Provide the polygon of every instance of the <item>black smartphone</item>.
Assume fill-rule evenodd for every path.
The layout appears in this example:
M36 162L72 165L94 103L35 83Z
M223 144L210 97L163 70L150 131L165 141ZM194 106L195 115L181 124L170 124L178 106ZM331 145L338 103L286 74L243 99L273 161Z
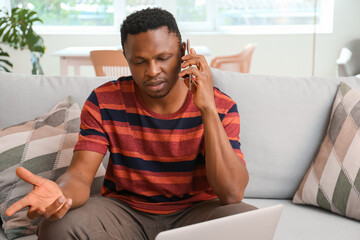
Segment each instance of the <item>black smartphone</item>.
M192 88L192 83L193 79L192 74L189 74L189 89L191 92ZM187 53L190 54L190 41L191 40L187 39L187 45L186 43L187 47Z

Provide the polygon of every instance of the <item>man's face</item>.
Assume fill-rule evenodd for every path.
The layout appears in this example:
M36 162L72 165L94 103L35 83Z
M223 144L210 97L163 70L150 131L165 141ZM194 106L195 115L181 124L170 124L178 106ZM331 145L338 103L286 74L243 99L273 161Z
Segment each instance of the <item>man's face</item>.
M160 98L167 95L178 80L178 74L181 69L181 57L184 53L185 48L180 52L179 44L179 40L175 33L169 32L167 27L161 27L161 28L137 34L129 34L124 45L125 54L133 77L140 90L140 93L144 96L155 98Z

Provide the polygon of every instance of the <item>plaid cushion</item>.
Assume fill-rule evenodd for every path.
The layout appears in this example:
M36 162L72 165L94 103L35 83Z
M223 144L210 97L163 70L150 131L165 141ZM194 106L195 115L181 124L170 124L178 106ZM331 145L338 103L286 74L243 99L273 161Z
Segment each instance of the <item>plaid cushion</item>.
M80 123L80 110L78 105L74 103L71 97L69 97L57 105L48 113L41 116L32 121L27 122L1 130L0 131L0 207L4 230L9 239L19 238L18 237L35 233L39 219L32 221L26 217L27 209L22 210L10 217L4 215L5 210L12 204L24 196L32 189L33 186L21 180L16 176L15 171L17 167L22 166L37 175L53 180L57 179L66 169L70 163L74 146L77 141ZM102 164L97 173L91 189L92 194L100 193L100 190L105 170Z
M320 207L341 215L360 220L360 133L359 129L360 125L360 92L353 88L342 82L339 86L337 94L334 103L328 129L317 156L315 160L311 165L297 191L293 199L294 203L308 204Z

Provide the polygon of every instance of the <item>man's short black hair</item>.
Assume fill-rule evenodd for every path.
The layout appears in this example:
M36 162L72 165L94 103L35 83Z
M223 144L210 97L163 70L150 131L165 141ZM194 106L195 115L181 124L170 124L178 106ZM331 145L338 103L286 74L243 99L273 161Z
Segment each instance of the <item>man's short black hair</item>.
M171 33L175 33L179 40L179 47L181 43L181 35L179 30L175 19L173 15L169 12L160 8L147 8L133 13L124 20L120 30L121 36L121 44L124 51L124 45L127 39L128 34L138 34L143 32L147 32L149 30L154 30L166 26Z

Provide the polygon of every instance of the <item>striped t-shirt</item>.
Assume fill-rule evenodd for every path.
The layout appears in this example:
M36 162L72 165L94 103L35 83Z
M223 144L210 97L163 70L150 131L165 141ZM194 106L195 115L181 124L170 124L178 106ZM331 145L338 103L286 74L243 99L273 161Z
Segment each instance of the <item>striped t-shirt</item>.
M205 168L203 126L201 114L193 102L190 91L183 105L177 112L167 115L160 115L150 110L143 101L131 76L117 79L106 83L94 90L87 99L82 110L79 139L74 150L89 150L105 154L109 148L110 157L102 188L102 195L116 198L125 202L135 209L154 214L169 214L189 207L200 201L216 198L207 180ZM240 149L239 134L240 122L236 104L231 98L214 88L215 101L220 118L234 150L243 162L243 155Z

